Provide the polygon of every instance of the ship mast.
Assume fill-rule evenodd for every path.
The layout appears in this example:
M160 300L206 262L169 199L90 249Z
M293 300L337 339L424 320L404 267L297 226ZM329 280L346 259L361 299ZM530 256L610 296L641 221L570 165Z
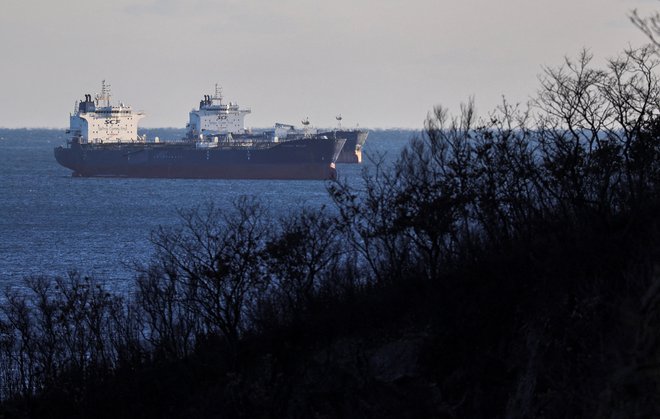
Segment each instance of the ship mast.
M308 137L310 134L309 124L310 125L309 119L307 116L305 119L301 121L301 122L303 126L303 133L304 137Z
M105 106L108 107L110 106L110 97L111 99L110 90L110 85L106 84L106 80L102 80L102 87L101 92L100 94L96 96L97 101L105 101Z
M338 121L338 129L341 130L341 124L342 118L341 114L340 114L336 116L336 120Z
M213 99L218 99L221 103L223 98L222 95L222 87L217 84L219 83L216 83L215 86L215 94Z

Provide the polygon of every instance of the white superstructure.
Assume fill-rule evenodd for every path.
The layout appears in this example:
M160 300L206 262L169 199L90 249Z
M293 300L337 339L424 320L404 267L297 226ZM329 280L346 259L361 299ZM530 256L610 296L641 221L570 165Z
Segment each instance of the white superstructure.
M187 138L194 138L209 135L242 134L246 132L244 121L245 115L251 113L251 109L241 109L237 103L230 102L227 104L223 103L221 89L216 83L214 96L206 95L200 103L199 109L193 109L189 114L189 122L187 126Z
M137 133L138 123L145 115L141 112L133 111L131 107L121 103L117 106L111 105L110 86L106 84L104 79L100 94L95 95L94 100L90 94L85 95L85 100L77 103L74 112L70 116L70 133L81 143L110 143L143 142L144 138L139 137Z

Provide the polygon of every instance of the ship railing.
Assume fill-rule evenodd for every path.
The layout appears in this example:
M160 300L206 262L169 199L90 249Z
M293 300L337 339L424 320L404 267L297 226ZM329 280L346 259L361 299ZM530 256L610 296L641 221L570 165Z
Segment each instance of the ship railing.
M218 142L197 142L195 146L197 147L195 148L217 148L218 146Z
M249 147L256 143L255 141L251 140L230 140L222 142L222 145L226 145L234 147L238 146L239 147Z
M226 142L217 144L217 149L224 150L229 150L233 149L234 150L244 148L248 149L268 148L274 144L271 142L264 142L256 141L252 142L246 141L242 141L240 142L234 142L228 143Z

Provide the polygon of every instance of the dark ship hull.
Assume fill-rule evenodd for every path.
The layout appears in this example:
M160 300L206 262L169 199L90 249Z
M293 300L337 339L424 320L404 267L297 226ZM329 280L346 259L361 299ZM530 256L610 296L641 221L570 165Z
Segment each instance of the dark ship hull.
M337 159L337 163L361 163L362 159L362 148L368 136L368 130L364 129L351 129L349 130L338 130L320 133L319 135L324 135L330 138L345 138L346 140L344 146Z
M335 162L346 140L334 138L312 137L281 142L263 141L242 141L214 143L201 143L180 142L156 143L80 144L74 140L66 147L58 147L54 149L55 157L59 164L72 170L73 176L94 177L179 178L248 179L336 179Z

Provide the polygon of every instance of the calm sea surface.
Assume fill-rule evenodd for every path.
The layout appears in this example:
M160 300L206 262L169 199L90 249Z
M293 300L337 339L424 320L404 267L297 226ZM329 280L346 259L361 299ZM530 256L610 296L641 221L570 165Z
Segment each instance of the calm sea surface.
M161 225L178 224L177 209L184 209L210 202L221 208L228 207L235 198L242 195L256 196L269 207L275 217L302 206L318 207L331 202L326 191L327 181L141 179L103 178L72 178L70 170L58 165L53 156L53 148L64 143L67 137L63 130L24 129L20 130L0 129L0 288L31 275L64 275L71 269L97 277L112 286L125 284L135 276L129 265L134 262L144 262L150 258L153 249L149 241L150 232ZM393 160L415 131L371 131L363 151L367 154L385 153L387 160ZM338 164L339 177L358 186L361 169L370 164L367 158L362 165ZM142 130L149 137L180 138L182 130Z

